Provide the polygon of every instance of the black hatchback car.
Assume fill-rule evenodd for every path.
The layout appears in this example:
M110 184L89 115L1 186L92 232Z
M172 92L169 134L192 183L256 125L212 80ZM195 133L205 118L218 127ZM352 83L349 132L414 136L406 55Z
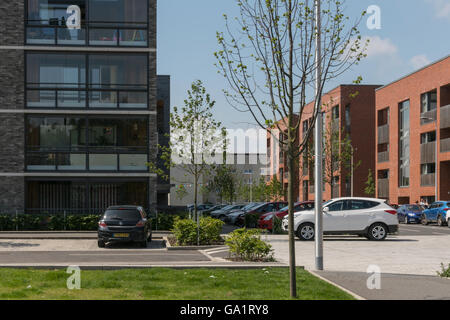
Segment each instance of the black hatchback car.
M147 215L142 207L136 206L110 206L105 212L99 221L98 234L98 246L102 248L109 242L133 242L137 243L142 247L147 247L147 243L151 241L152 233L151 220L147 219Z

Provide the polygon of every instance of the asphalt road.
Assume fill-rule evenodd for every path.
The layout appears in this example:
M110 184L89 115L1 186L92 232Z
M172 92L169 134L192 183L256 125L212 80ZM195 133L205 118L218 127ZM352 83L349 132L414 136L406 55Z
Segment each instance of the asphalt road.
M450 235L450 228L446 226L444 227L438 227L437 225L433 225L431 224L426 226L419 224L400 224L399 227L399 234L403 236L429 236Z
M450 279L441 278L436 276L413 275L391 274L381 274L380 281L380 289L368 289L367 282L369 278L372 274L353 272L338 272L322 271L316 273L365 299L370 300L450 300Z

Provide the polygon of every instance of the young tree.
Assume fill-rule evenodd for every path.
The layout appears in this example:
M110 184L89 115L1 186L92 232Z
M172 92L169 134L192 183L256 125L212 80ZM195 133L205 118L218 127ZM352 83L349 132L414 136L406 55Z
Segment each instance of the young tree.
M369 169L368 177L366 183L365 194L370 197L371 197L375 196L376 190L375 182L372 171L373 170Z
M226 78L231 90L224 90L230 104L238 110L250 112L257 124L264 129L271 128L287 133L287 139L279 142L287 156L288 171L290 291L292 297L296 297L295 250L293 205L295 200L294 187L295 161L304 150L313 127L297 142L300 124L305 108L309 89L317 83L318 89L312 114L314 122L321 108L321 97L326 83L331 79L336 78L364 56L363 48L357 27L361 19L356 20L354 24L349 24L349 19L343 12L344 0L323 0L324 8L321 12L322 19L316 21L315 6L320 0L311 1L299 0L236 0L241 15L235 19L235 27L225 15L226 25L226 34L217 32L217 37L221 50L215 53L219 72ZM321 39L322 54L316 58L316 39ZM322 71L316 79L316 71L319 64ZM323 31L319 38L319 25ZM279 140L274 134L273 139Z
M221 123L215 120L212 113L215 103L207 92L201 81L198 80L193 83L187 93L187 98L184 102L184 106L179 110L176 106L170 116L171 138L168 147L159 146L161 152L160 156L166 167L172 167L176 166L185 173L185 178L191 178L194 189L194 215L197 219L197 224L199 224L199 216L197 210L199 189L201 178L208 174L217 152L222 150L226 136L226 132ZM163 170L152 163L148 163L150 170L168 179Z
M220 197L221 202L224 200L231 203L236 199L237 187L237 180L236 171L232 167L225 164L221 164L214 166L213 172L214 176L210 181L208 188L211 191L216 193Z

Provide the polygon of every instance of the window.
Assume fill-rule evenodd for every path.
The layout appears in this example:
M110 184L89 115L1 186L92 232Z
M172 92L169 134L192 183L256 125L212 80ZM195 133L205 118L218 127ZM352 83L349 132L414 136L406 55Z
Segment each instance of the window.
M351 132L351 112L350 105L347 105L345 108L345 120L346 132L349 133Z
M83 171L87 170L96 171L147 171L146 164L148 160L148 143L147 139L148 133L148 120L129 118L122 119L116 118L103 118L39 117L28 117L26 123L27 128L26 145L27 158L26 163L27 170L52 171L56 170L67 171Z
M28 0L26 27L26 43L33 45L80 45L142 47L148 46L148 0ZM70 5L77 5L81 10L81 30L70 30L65 26L69 16L67 10Z
M424 144L436 141L436 133L434 130L433 132L429 132L427 133L421 134L421 144Z
M350 202L349 210L356 210L367 209L375 207L379 205L379 203L373 201L363 200L352 200L348 201Z
M436 167L435 163L430 163L426 164L422 164L421 167L421 173L422 175L429 174L434 174L436 171Z
M96 54L89 54L27 53L26 79L27 91L26 107L31 108L80 108L113 109L117 108L128 109L148 109L148 56L144 54L129 54L125 55L117 54L102 55ZM89 64L89 70L85 69Z
M421 95L421 113L423 113L431 111L436 109L437 107L437 91L432 91Z
M335 211L340 211L345 210L344 200L340 200L333 203L328 206L330 212Z
M339 106L336 106L332 108L332 119L334 120L339 119L340 115L339 114Z
M399 187L409 187L410 171L410 108L410 104L409 100L399 104Z

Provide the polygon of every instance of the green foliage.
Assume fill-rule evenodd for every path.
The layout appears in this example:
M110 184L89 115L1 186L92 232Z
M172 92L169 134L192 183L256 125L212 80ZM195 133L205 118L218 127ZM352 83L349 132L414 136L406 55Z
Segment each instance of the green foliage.
M230 253L233 257L243 261L274 261L273 254L273 250L270 244L268 244L260 239L261 232L260 230L254 229L249 230L244 228L233 231L227 238L225 242L228 247L229 247Z
M197 224L193 220L189 219L176 219L174 223L173 232L177 242L177 245L182 246L197 245ZM201 218L200 221L199 235L200 245L209 245L219 243L222 241L221 234L223 223L221 220L211 218L210 216L206 218Z
M440 273L438 270L437 274L441 277L446 278L450 278L450 263L446 268L445 266L442 262L441 264L441 269Z
M275 234L285 234L285 233L282 228L282 219L275 215L273 215L272 222L272 233Z
M248 228L256 228L258 224L258 222L260 215L258 214L246 214L245 217L245 227Z
M374 179L373 174L371 169L369 169L368 177L366 182L366 186L364 190L365 194L368 196L374 196L376 192L375 180Z
M0 215L0 231L15 231L16 229L19 231L60 231L64 230L73 231L93 231L97 230L99 218L99 215L85 215L87 214L67 215L65 220L63 214L21 214L17 215Z
M210 182L208 186L208 190L215 192L219 196L221 200L232 203L236 199L237 187L237 179L236 172L233 167L222 164L220 165L214 166L214 177Z
M183 213L172 214L162 213L158 213L152 220L152 226L153 230L165 230L165 231L173 229L175 220L178 219L185 219L189 216L187 212L181 212Z

